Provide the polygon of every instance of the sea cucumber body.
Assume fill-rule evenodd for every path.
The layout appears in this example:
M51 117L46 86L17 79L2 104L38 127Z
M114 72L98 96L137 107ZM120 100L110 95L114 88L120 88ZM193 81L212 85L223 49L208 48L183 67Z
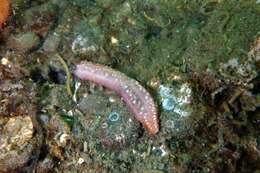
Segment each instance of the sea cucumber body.
M10 5L10 4L9 0L0 0L0 27L1 29L7 19L9 15Z
M110 89L115 91L117 94L121 96L130 110L138 121L141 122L144 127L150 134L154 135L159 131L157 106L155 105L154 101L151 96L137 81L130 78L120 72L116 71L111 68L97 64L89 62L83 62L78 64L74 73L78 77L83 80L88 80L104 86Z

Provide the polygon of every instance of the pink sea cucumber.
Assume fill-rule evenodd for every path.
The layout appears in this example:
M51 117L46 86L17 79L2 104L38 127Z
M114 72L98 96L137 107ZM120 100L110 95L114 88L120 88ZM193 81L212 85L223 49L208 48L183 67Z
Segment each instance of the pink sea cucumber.
M104 86L110 89L115 91L117 94L121 96L130 110L138 121L141 122L144 127L148 132L148 133L152 135L156 134L159 130L158 114L157 107L153 99L149 93L135 80L128 77L122 73L113 69L109 67L84 61L77 65L74 74L79 78L83 80L88 80Z

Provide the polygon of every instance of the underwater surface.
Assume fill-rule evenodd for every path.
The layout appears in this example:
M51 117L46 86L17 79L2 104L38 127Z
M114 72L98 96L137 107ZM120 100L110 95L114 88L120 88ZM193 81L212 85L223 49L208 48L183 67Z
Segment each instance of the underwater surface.
M136 173L260 173L260 0L198 0L194 1L182 0L0 0L0 173Z

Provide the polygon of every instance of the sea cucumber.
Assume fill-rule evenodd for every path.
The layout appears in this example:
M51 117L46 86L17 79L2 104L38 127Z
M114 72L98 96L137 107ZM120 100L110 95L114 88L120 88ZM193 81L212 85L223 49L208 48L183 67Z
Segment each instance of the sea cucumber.
M74 74L79 78L83 80L88 80L93 82L104 86L114 91L123 98L124 101L137 120L142 123L142 124L149 134L154 135L159 131L158 113L156 104L151 96L147 90L143 87L135 80L128 77L122 73L113 69L109 67L84 61L77 65Z
M9 0L1 0L0 3L0 27L1 29L7 19L9 15L10 8L10 4Z

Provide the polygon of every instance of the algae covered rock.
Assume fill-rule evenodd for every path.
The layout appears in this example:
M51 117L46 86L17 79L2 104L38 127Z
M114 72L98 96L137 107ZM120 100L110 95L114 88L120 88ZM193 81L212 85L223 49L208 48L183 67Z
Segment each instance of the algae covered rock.
M24 74L19 74L18 71L23 69L22 68L9 62L8 65L0 65L0 80L2 81L0 85L0 96L1 100L0 111L0 137L0 172L17 172L22 171L34 166L34 162L38 159L42 142L42 132L39 124L36 119L36 108L34 104L34 98L35 94L28 85L25 84L24 79Z
M61 38L60 35L54 32L55 33L53 33L49 35L48 36L44 42L43 45L43 49L45 52L52 53L58 51L58 46L59 48Z
M22 33L12 36L8 41L8 46L13 49L22 52L28 52L38 47L39 43L40 43L40 39L37 34L36 34L32 32L25 32L27 33Z
M139 125L134 119L130 112L127 109L124 103L118 97L114 95L110 95L111 98L103 95L89 95L83 98L82 98L79 104L79 108L83 111L85 117L80 117L85 119L82 124L85 130L86 134L86 139L91 138L91 140L87 140L91 143L95 143L102 146L104 148L111 149L115 149L117 150L121 148L127 147L128 145L133 143L133 139L137 139L139 132ZM91 121L85 121L89 119Z
M24 30L28 30L33 32L37 34L42 37L46 37L51 28L53 27L59 11L59 7L56 5L49 2L46 2L46 3L32 7L32 8L27 9L22 17L22 22L27 24L23 27Z
M101 30L98 26L89 25L86 20L82 20L77 24L76 25L73 30L74 36L74 38L71 45L71 49L74 54L84 56L89 56L89 55L97 53L99 50L100 52L101 44L102 46L104 40L104 36Z

